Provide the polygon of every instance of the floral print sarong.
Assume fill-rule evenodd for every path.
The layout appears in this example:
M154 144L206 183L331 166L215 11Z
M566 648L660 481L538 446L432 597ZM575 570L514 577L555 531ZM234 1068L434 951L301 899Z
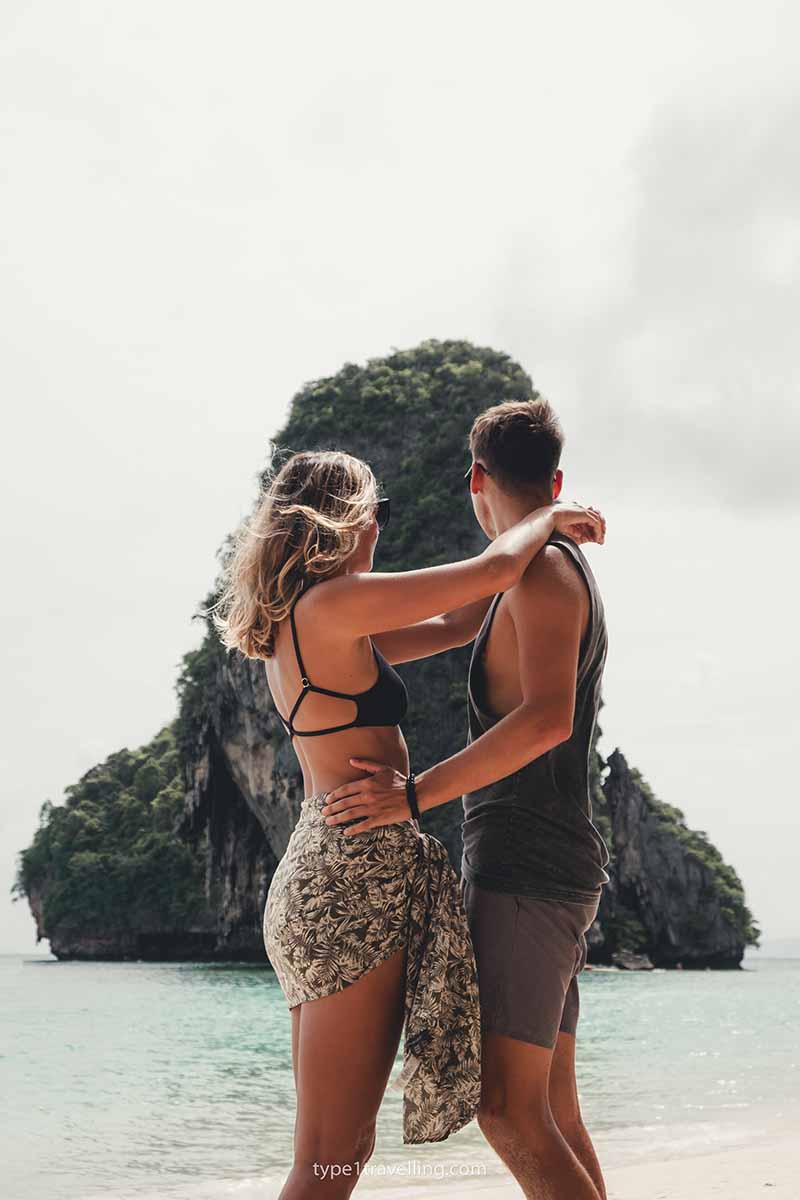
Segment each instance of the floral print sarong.
M347 837L342 826L328 826L320 810L325 801L324 794L303 800L299 819L271 882L264 912L264 945L289 1007L342 990L403 946L407 947L403 1068L391 1085L403 1091L403 1143L412 1144L442 1141L476 1116L480 1093L480 1012L475 958L457 876L441 841L420 831L415 821L380 827Z

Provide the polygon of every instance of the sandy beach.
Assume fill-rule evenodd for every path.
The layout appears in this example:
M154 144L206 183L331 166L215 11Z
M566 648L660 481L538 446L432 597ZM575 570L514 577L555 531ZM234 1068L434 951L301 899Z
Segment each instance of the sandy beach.
M727 1200L755 1200L759 1197L774 1197L783 1200L800 1200L800 1152L797 1141L786 1139L755 1147L743 1148L684 1159L629 1165L608 1170L606 1177L609 1200L706 1200L710 1197L723 1197ZM449 1187L444 1183L421 1187L392 1189L391 1195L406 1200L437 1200L445 1190L481 1200L513 1200L524 1195L514 1180L503 1183L484 1184L459 1181ZM387 1195L385 1188L380 1193Z
M605 1172L609 1200L705 1200L716 1197L732 1200L764 1200L768 1197L783 1200L800 1200L800 1140L790 1121L782 1121L761 1136L740 1144L710 1151L611 1166ZM389 1195L400 1200L441 1200L447 1193L468 1200L514 1200L524 1194L511 1177L501 1182L494 1178L483 1182L461 1179L432 1181L411 1186L395 1185L372 1187L365 1181L355 1194Z
M608 1172L608 1200L704 1200L708 1197L724 1197L728 1200L754 1200L758 1197L779 1197L783 1200L798 1200L800 1196L800 1153L797 1140L785 1136L762 1144L680 1159L621 1167ZM513 1193L510 1187L501 1187L494 1194L498 1200L508 1200Z

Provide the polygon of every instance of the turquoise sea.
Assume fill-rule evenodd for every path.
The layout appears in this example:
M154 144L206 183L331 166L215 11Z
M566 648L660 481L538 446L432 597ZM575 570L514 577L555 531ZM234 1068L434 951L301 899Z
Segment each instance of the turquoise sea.
M8 1200L126 1200L133 1197L170 1200L270 1200L278 1194L290 1157L294 1108L288 1012L274 975L267 966L127 963L61 963L45 954L0 956L0 1128L3 1196ZM579 1084L585 1117L604 1164L688 1154L759 1138L777 1115L800 1117L800 960L757 957L746 960L746 969L730 972L584 972L578 1043ZM401 1145L401 1093L389 1088L381 1114L376 1152L357 1192L454 1176L498 1176L504 1172L474 1123L445 1142L421 1148Z

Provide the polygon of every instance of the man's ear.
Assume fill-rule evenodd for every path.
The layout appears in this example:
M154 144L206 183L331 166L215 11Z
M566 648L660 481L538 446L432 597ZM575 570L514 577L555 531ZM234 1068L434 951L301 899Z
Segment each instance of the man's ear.
M470 485L470 489L473 494L478 494L484 491L486 484L486 476L480 465L476 463L472 468L472 476Z
M553 500L557 499L561 492L563 484L563 473L560 468L555 471L553 486Z

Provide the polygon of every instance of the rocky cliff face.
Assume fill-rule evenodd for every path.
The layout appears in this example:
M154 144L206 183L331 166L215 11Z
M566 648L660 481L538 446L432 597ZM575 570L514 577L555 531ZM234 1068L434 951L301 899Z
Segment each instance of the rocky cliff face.
M178 836L201 848L206 857L206 887L210 910L218 913L217 937L212 957L237 955L240 959L264 960L261 920L271 875L285 850L300 809L302 779L288 739L275 712L262 665L238 656L217 659L206 726L199 731L187 760L187 788L185 809L175 831ZM452 861L458 868L461 852L461 806L459 800L425 816L424 827L445 842Z
M207 880L210 908L218 913L217 939L211 956L260 960L264 956L260 924L268 885L299 813L301 782L287 740L276 715L259 665L236 658L220 669L219 697L191 768L192 780L180 835L208 839ZM700 840L670 815L675 811L660 804L618 750L609 757L594 816L605 829L612 857L599 915L589 935L589 963L698 967L735 967L742 961L745 945L741 916L730 907L735 901L718 876L718 856ZM460 869L462 810L458 800L424 816L422 825L445 842L455 869Z
M463 489L462 472L469 459L465 441L473 417L493 402L535 395L529 378L505 356L461 342L428 344L369 363L364 368L348 365L336 376L310 385L294 399L288 424L277 442L295 449L342 445L369 460L393 500L393 517L380 543L378 569L402 569L475 553L484 544ZM605 764L596 756L594 792L595 819L609 844L613 860L599 918L591 932L590 961L610 963L644 955L657 965L737 965L753 932L738 878L703 837L689 831L679 810L660 804L618 751ZM209 807L217 813L209 862L209 882L222 896L231 890L230 865L235 863L235 877L260 880L249 936L256 958L260 955L260 915L273 863L280 859L299 810L300 779L291 746L274 712L261 665L213 651L206 659L205 703L199 705L195 749L189 752L191 787L184 834L204 828L202 815ZM466 725L465 677L469 652L467 648L426 662L401 666L412 699L405 731L413 763L423 768L464 744ZM460 869L462 808L458 800L424 815L423 826L446 843L454 867ZM261 827L267 848L256 869L236 833L246 815ZM238 903L221 920L225 938L237 922ZM225 806L215 797L218 786L225 790Z
M612 831L613 858L610 884L606 887L591 941L593 961L612 961L622 952L634 950L645 952L654 964L663 966L730 967L740 964L745 947L741 928L742 904L737 878L700 834L692 833L670 807L658 803L637 772L632 770L617 749L608 760L609 771L602 788Z
M228 659L219 656L216 661L207 721L197 734L186 762L187 786L185 809L176 827L176 834L202 850L206 859L206 890L209 910L218 914L216 939L212 957L264 961L261 922L268 886L299 813L302 783L290 751L278 743L278 720L268 693L263 668L239 655Z
M182 957L265 960L261 923L268 886L300 811L301 779L292 748L272 705L262 664L223 651L211 629L200 649L186 656L179 686L182 708L175 729L183 786L172 831L204 876L204 897L191 922L164 930L156 926L108 934L86 921L83 927L45 929L38 886L53 858L47 837L29 851L19 890L29 898L41 936L49 936L55 953L65 957ZM484 543L473 516L462 477L469 460L466 439L473 417L493 402L534 395L530 379L506 356L462 342L427 342L416 349L369 362L364 368L348 364L337 376L311 384L294 399L288 424L276 441L293 449L343 446L368 460L393 501L392 519L380 542L377 569L396 570L460 558L478 551ZM594 817L609 845L611 879L590 937L590 961L608 963L644 954L656 965L736 966L754 933L740 882L703 835L691 833L678 810L659 803L618 751L605 763L595 758ZM464 744L466 729L465 683L468 648L429 661L401 666L412 701L404 731L416 770L439 760ZM423 827L444 841L454 866L460 867L462 808L458 800L424 815Z

